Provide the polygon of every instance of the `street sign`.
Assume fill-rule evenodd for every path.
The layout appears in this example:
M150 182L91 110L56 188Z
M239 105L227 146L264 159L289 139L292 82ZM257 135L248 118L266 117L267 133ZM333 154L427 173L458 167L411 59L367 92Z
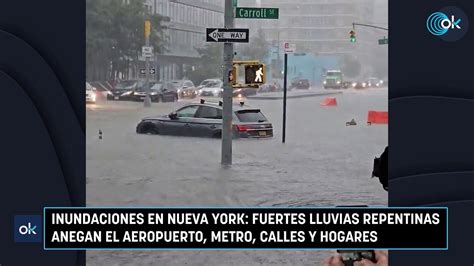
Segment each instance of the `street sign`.
M156 72L157 71L153 68L152 68L148 71L150 71L150 74L154 75ZM140 73L141 75L145 75L146 73L146 69L140 69Z
M279 9L277 8L261 8L241 7L237 7L236 10L235 17L238 18L259 19L278 19L279 17Z
M289 53L294 53L296 50L296 44L292 43L285 42L283 46L284 46L284 52L288 54Z
M244 66L245 70L245 84L264 84L266 81L265 65L263 64L256 64L254 65L246 65Z
M384 45L388 44L388 38L383 37L385 38L381 39L379 39L378 42L379 45Z
M206 31L206 41L209 42L249 42L249 29L236 29L214 28L207 28Z
M146 58L147 57L153 57L153 47L151 46L143 46L142 49L142 56Z

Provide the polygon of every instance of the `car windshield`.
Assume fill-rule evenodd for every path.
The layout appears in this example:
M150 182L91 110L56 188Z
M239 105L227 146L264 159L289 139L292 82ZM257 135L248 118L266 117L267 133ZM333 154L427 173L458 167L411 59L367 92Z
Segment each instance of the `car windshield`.
M88 83L86 83L86 90L89 91L93 90L92 86Z
M183 81L171 81L171 84L176 88L182 87L183 83Z
M123 81L116 85L115 89L118 90L123 90L128 88L129 87L134 85L137 81Z
M163 88L163 84L161 83L158 83L154 84L151 88L151 90L155 90L157 91L162 89Z
M343 74L340 72L327 72L327 76L329 77L333 76L334 77L340 76Z
M220 87L222 86L222 82L218 80L212 80L214 81L210 81L203 86L209 88L214 87Z
M236 112L236 116L237 116L240 122L266 122L267 120L265 116L259 111L261 110L242 110Z
M139 87L135 90L140 91L150 91L148 90L153 89L153 86L157 83L155 82L149 82L148 86L145 85L145 82L141 83L141 81L138 85Z

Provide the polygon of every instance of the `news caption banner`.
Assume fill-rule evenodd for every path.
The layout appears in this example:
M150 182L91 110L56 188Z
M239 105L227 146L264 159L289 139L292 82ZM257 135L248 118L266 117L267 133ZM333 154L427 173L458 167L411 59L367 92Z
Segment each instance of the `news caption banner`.
M421 249L426 250L448 250L448 212L447 208L396 208L392 207L370 208L195 208L108 208L80 207L76 208L46 207L44 211L44 250L136 249L298 249L380 249L403 250Z

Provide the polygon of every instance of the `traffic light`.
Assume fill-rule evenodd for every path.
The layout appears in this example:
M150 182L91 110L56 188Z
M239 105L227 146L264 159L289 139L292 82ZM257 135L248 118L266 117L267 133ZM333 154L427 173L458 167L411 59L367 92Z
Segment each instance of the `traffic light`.
M351 43L355 43L356 42L356 38L355 33L352 29L350 32L350 41Z
M263 64L253 64L249 65L245 65L245 84L264 84L266 81L266 74L265 65Z

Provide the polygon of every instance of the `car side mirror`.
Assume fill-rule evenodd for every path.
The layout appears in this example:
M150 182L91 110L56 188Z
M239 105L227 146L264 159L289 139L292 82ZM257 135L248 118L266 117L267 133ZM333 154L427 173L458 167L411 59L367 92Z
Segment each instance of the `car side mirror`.
M178 118L177 113L173 112L168 115L170 119L175 120Z

